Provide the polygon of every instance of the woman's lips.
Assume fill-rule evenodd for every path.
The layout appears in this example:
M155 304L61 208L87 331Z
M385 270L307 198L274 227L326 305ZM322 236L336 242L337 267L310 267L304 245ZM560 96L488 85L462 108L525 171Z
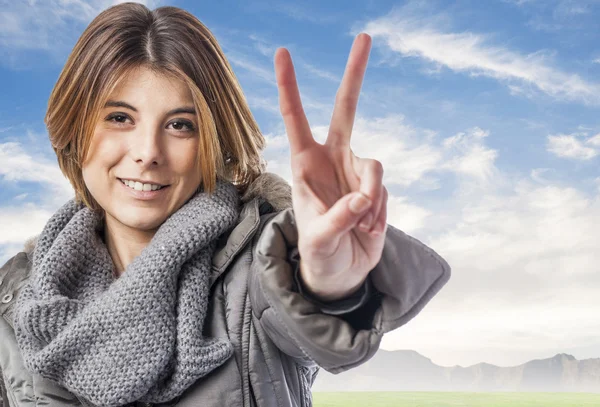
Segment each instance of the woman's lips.
M119 184L132 196L137 199L142 200L149 200L156 199L164 195L164 191L170 187L170 185L164 186L158 190L150 191L139 191L132 188L126 185L119 179L118 180Z

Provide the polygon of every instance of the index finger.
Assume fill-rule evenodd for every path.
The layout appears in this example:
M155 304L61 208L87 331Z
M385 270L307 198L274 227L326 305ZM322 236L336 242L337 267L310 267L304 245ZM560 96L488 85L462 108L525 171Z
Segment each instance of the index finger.
M312 135L308 121L303 110L291 57L287 49L283 48L278 48L275 53L274 61L276 78L279 94L279 103L290 145L292 155L300 152L315 142Z

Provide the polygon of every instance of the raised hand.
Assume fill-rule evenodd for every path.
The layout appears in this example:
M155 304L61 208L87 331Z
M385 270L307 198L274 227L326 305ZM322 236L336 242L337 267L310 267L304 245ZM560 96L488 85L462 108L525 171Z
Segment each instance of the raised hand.
M293 180L292 191L293 207L299 235L300 272L303 282L313 295L325 301L330 301L343 298L356 291L381 258L387 226L387 189L382 185L383 167L377 160L356 157L349 146L357 104L371 46L371 37L362 32L355 38L340 87L337 92L333 114L326 142L322 145L314 140L302 106L291 57L286 48L280 48L276 51L274 59L280 106L290 145Z

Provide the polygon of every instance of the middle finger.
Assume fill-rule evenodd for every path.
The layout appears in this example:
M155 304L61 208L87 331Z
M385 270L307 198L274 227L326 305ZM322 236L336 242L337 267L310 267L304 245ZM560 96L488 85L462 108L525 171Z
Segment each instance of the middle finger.
M354 121L358 100L368 60L371 44L371 37L365 33L361 33L356 38L352 47L342 81L337 93L331 122L328 136L325 145L347 146L350 144L350 138Z

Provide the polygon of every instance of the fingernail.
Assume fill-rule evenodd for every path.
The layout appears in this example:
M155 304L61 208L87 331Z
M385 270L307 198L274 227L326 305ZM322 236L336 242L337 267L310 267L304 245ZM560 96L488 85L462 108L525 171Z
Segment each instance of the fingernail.
M363 195L361 194L357 194L350 202L350 210L356 214L359 214L363 212L367 209L368 209L371 203L369 199Z
M374 235L379 235L383 234L386 227L386 223L384 220L383 222L379 222L374 226L372 231L370 232Z
M367 231L370 229L373 218L373 215L370 211L365 217L363 221L359 224L359 227L365 231Z

